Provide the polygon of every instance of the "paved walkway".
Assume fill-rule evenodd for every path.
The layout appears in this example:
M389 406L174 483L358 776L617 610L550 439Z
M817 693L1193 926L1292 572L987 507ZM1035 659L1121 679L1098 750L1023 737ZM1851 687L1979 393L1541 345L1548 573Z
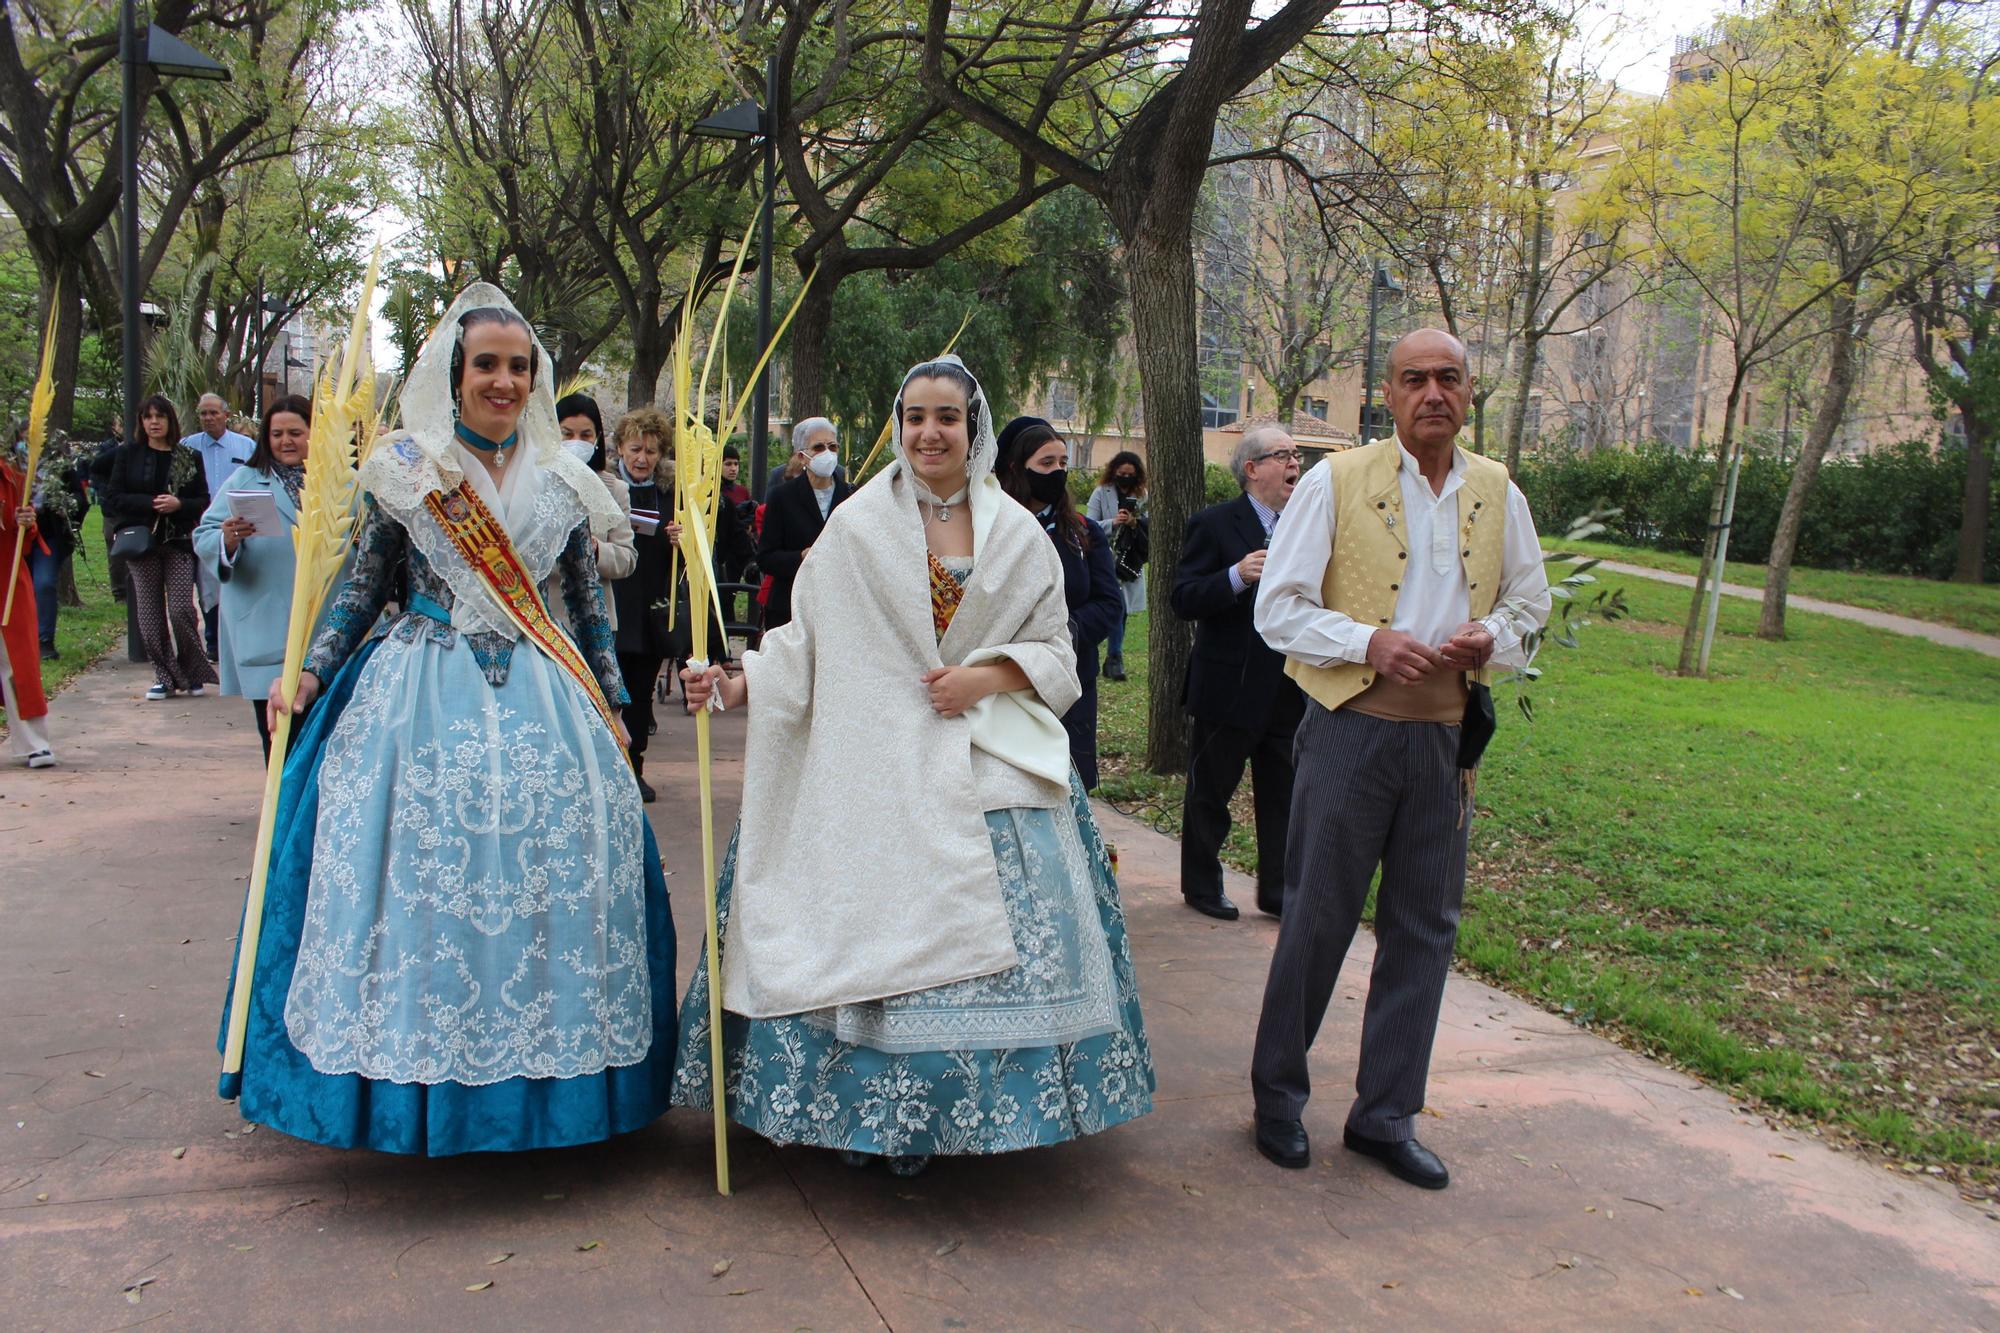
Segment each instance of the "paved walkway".
M0 1302L9 1328L268 1327L911 1329L923 1328L1598 1327L2000 1328L2000 1228L1946 1189L1772 1128L1716 1092L1473 980L1454 978L1447 995L1425 1135L1454 1168L1453 1188L1438 1195L1405 1187L1337 1146L1371 945L1361 939L1317 1050L1316 1165L1296 1173L1270 1167L1250 1147L1246 1059L1275 924L1261 917L1223 926L1179 906L1174 844L1110 814L1160 1077L1157 1113L1090 1141L1001 1158L944 1162L915 1182L846 1170L826 1154L733 1136L736 1197L713 1195L707 1118L682 1111L611 1145L508 1157L425 1161L328 1150L248 1128L214 1094L216 1020L240 905L260 783L251 715L239 699L139 704L146 678L119 663L93 671L57 701L53 726L66 766L42 773L0 768L1 901L7 925L0 935ZM677 718L656 743L654 818L674 869L684 978L699 939L691 801L690 728ZM733 806L741 721L720 722L724 803Z
M1993 657L2000 657L2000 637L1848 604L1789 594L1787 598L1787 609L1823 614L1908 636L1924 638L1943 645L1968 649ZM1604 559L1596 568L1606 571L1654 580L1692 589L1697 581L1694 576ZM1762 601L1764 589L1725 582L1721 585L1724 596Z

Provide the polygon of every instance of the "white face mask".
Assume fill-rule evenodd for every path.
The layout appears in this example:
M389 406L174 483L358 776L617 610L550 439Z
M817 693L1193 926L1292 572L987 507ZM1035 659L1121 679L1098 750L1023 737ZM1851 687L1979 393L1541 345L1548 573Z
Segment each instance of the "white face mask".
M594 454L596 446L588 441L577 439L569 439L561 442L563 449L581 462L588 464Z
M816 476L823 478L831 478L840 465L836 450L828 450L811 456L807 466Z

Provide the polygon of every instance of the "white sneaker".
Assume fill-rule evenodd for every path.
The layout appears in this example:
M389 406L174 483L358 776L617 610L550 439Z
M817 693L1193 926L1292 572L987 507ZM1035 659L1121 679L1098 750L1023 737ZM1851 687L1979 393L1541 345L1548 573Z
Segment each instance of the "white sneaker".
M57 761L51 750L44 749L30 754L27 758L27 766L31 769L45 768L55 766Z
M148 701L162 701L170 698L170 692L167 686L156 684L148 689L143 697Z
M203 697L205 694L205 685L197 684L187 692L190 697Z

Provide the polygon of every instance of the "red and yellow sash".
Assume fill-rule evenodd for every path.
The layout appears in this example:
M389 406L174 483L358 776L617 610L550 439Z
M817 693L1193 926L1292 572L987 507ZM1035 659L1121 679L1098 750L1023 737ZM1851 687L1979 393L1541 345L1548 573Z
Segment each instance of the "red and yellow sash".
M572 677L600 713L614 739L619 733L613 714L592 671L571 639L557 626L507 534L466 481L453 492L433 491L425 497L426 506L461 556L476 571L523 636Z

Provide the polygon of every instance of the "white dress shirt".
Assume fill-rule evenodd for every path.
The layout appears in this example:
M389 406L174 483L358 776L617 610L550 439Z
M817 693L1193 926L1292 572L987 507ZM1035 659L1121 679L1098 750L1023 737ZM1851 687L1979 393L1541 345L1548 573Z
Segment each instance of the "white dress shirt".
M1274 650L1317 667L1364 661L1376 628L1322 605L1322 590L1335 534L1336 506L1330 462L1321 462L1301 479L1289 500L1267 556L1254 613L1255 628ZM1437 649L1469 618L1469 592L1458 545L1459 495L1465 476L1464 452L1455 449L1452 467L1440 492L1434 493L1414 457L1398 442L1399 477L1410 557L1390 627ZM1536 531L1524 494L1509 480L1499 595L1492 612L1480 622L1494 637L1491 665L1517 669L1528 664L1523 636L1546 622L1552 603Z

